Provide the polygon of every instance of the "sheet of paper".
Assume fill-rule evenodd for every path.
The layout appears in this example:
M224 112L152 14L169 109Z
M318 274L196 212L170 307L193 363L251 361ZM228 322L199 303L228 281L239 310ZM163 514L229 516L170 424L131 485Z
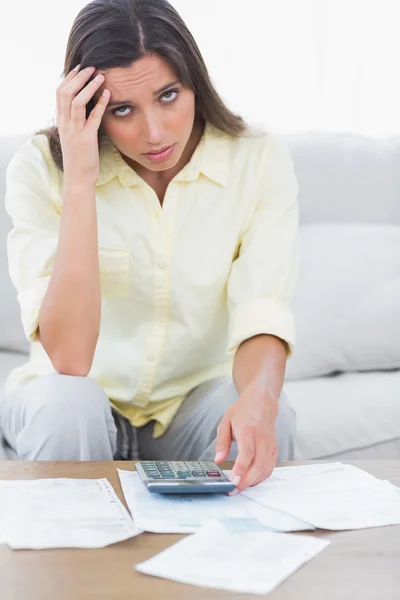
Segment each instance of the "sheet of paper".
M135 565L136 569L143 573L184 583L245 593L264 594L271 592L281 583L330 544L328 540L313 537L270 532L265 528L254 527L254 523L239 522L240 526L236 527L234 519L231 527L226 519L223 523L211 523L196 533L187 537L146 561Z
M107 479L61 479L52 479L5 481L0 481L0 528L6 544L15 549L35 549L68 547L91 548L103 547L132 537L143 532L134 525L130 516Z
M138 473L129 471L118 470L123 492L131 514L137 527L146 531L157 533L192 533L201 528L210 518L217 520L227 517L242 518L255 517L261 521L263 525L277 531L293 531L314 529L310 525L278 510L263 506L246 498L241 495L231 496L224 494L197 494L167 495L150 493L140 479Z
M257 502L253 502L249 505L249 509L253 516L263 525L272 531L279 532L311 531L316 529L314 526L290 514L277 509L266 506ZM231 470L222 470L229 478L231 474Z
M275 468L270 477L262 483L249 489L256 490L261 490L267 485L269 490L272 486L282 488L284 484L286 489L292 485L297 488L300 486L309 489L330 488L336 489L337 485L345 485L349 487L367 483L376 482L377 480L374 476L354 466L337 462L333 463L314 464L286 467L279 467Z
M246 489L241 495L254 500L263 505L282 510L317 527L332 530L359 529L400 523L400 489L387 482L382 481L356 467L339 463L330 463L295 467L276 468L269 479L254 487Z

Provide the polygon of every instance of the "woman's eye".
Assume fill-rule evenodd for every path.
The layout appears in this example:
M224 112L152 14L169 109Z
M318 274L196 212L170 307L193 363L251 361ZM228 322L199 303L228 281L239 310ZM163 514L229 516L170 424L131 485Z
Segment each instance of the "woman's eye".
M166 102L166 103L171 102L175 100L178 94L178 90L169 90L162 95L162 98L165 98Z
M171 103L176 100L180 90L174 89L176 90L169 90L163 93L161 98L165 104ZM123 117L127 116L132 113L133 109L129 106L121 106L114 109L110 112L118 117Z
M127 106L123 106L117 108L112 111L112 114L114 114L122 117L128 115L131 110L131 108ZM128 111L129 112L124 112L124 111Z

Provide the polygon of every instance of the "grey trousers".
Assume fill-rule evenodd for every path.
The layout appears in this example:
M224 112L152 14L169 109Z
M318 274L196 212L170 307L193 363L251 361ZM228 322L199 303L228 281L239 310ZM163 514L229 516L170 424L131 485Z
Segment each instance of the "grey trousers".
M125 418L114 418L108 397L102 387L93 379L86 377L76 377L52 373L35 379L8 396L0 404L0 432L19 460L64 460L96 461L112 460L119 455L118 442L122 439L121 428L132 427ZM198 386L188 394L167 431L159 438L152 438L153 421L135 430L139 448L140 460L214 460L218 425L229 406L237 400L238 394L231 378L221 377ZM276 425L279 451L278 459L294 459L295 415L288 403L286 395L282 393ZM233 442L228 460L234 460L237 455L237 446Z

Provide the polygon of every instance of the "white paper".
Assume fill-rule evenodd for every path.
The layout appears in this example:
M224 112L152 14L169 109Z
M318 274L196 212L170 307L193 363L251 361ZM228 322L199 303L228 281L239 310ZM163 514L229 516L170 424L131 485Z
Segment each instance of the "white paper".
M331 543L327 540L308 536L274 533L264 528L258 529L243 523L239 528L226 526L226 524L214 523L189 536L146 561L135 565L136 569L143 573L184 583L245 593L265 594L270 592L302 566Z
M254 501L249 505L249 509L254 517L257 518L260 523L272 531L279 532L312 531L316 529L314 526L290 514L277 509L266 506ZM231 474L231 470L222 470L229 478Z
M267 480L251 489L259 488L264 484L268 483L268 485L275 484L281 486L283 481L290 485L296 485L301 484L309 488L318 489L322 486L325 490L329 487L335 489L338 484L351 486L374 482L378 481L375 477L369 473L352 465L344 464L339 462L331 463L321 463L275 468L271 475Z
M0 527L6 544L15 549L29 548L34 549L69 547L90 548L103 547L132 537L142 532L134 524L128 512L120 501L107 479L60 479L23 480L15 481L0 481Z
M400 523L400 490L388 482L379 480L370 474L356 467L339 463L330 463L295 467L276 468L269 479L258 485L241 492L246 497L252 499L262 505L280 509L319 528L335 530L352 529L359 529Z
M310 525L280 511L259 504L240 495L230 496L222 493L208 494L158 494L150 493L142 482L137 472L118 470L122 488L129 509L137 527L146 531L156 533L191 533L197 531L209 520L219 520L226 517L239 518L255 517L261 521L263 525L278 531L292 531L314 529Z

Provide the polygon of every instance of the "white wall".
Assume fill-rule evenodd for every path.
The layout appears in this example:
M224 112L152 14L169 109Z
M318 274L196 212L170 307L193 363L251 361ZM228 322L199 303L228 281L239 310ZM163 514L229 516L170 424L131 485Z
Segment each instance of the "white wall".
M216 86L231 108L239 112L252 123L261 123L279 133L314 130L350 131L381 136L400 133L400 79L399 74L400 38L398 31L400 0L172 0L192 31L200 47ZM45 126L53 118L55 89L59 81L68 33L77 11L88 2L82 0L2 0L0 11L0 54L2 58L0 114L0 133L25 132Z

